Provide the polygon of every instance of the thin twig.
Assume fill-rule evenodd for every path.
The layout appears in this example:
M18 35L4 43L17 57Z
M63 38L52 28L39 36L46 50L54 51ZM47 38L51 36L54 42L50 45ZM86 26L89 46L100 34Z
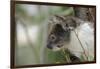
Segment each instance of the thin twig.
M78 36L78 35L74 29L74 32L82 48L84 52L84 54L87 60L88 60L88 56L86 55L85 50Z

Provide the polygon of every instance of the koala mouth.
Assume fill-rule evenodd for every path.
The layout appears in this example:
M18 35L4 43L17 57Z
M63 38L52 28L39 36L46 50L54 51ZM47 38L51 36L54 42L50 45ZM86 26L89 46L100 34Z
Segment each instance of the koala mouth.
M47 48L53 50L54 51L58 51L62 49L63 47L63 45L52 46L48 45L47 44Z
M54 49L51 50L55 51L58 51L62 49L64 47L62 45L58 45L52 48Z

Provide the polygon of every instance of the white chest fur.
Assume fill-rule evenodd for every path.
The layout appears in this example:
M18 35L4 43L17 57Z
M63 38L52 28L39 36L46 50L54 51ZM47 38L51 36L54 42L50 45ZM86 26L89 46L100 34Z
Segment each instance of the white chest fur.
M73 31L71 33L71 38L70 43L66 43L64 47L68 49L74 54L75 54L75 55L80 57L82 54L83 56L85 51L86 56L90 56L94 57L94 35L93 31L95 31L91 28L93 27L89 27L91 26L87 23L85 23L83 24L77 28ZM75 33L75 32L77 32L78 38ZM80 42L78 41L80 40ZM81 44L79 43L81 42ZM82 44L82 46L80 45ZM79 37L79 40L78 39Z

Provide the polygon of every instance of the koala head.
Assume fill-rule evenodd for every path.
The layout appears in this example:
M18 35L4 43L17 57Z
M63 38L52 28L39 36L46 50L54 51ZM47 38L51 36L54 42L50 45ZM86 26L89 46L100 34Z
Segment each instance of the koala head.
M68 41L66 42L70 41L70 31L65 31L60 24L55 24L52 29L49 35L48 36L47 44L47 48L54 50L58 50L62 48L60 47L63 47L66 41Z
M54 49L58 50L62 48L62 46L63 48L65 44L71 41L70 40L71 35L70 35L72 30L73 30L79 25L80 25L81 22L82 24L82 20L79 19L72 16L56 16L58 15L54 16L51 20L51 23L53 23L52 28L48 36L47 45L47 46L49 49L53 49L56 50Z

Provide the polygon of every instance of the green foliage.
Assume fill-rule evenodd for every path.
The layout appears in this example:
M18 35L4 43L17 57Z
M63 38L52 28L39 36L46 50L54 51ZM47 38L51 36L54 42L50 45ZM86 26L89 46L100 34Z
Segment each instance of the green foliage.
M46 59L47 57L47 62L48 64L55 63L66 63L66 59L64 53L61 51L54 52L54 51L47 49L46 56L47 56Z
M53 7L49 9L49 13L53 15L57 14L60 15L60 14L65 15L73 15L73 8L71 7Z

